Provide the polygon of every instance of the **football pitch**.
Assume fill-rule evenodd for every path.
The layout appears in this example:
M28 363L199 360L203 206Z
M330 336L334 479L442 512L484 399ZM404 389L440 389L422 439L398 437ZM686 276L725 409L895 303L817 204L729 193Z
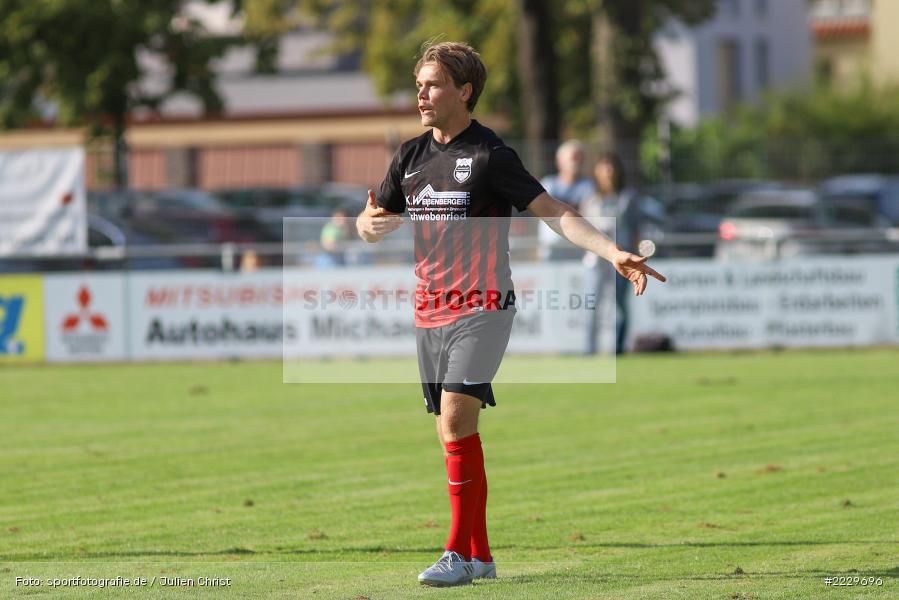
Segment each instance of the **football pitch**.
M628 356L619 361L617 385L502 385L497 388L498 407L483 410L481 424L489 483L488 523L499 578L453 589L421 588L415 576L440 556L450 520L444 466L433 423L416 385L284 385L280 362L0 367L0 598L302 598L337 599L484 598L496 599L675 598L899 598L899 350L876 350L646 356ZM146 578L146 585L108 588L61 585L75 578Z

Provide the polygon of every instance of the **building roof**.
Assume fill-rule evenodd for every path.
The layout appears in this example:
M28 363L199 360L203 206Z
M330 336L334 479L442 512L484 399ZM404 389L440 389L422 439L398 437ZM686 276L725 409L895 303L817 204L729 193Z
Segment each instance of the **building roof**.
M840 16L820 19L812 19L811 24L811 30L816 39L820 40L825 39L837 39L867 37L870 35L870 19L866 16Z
M234 47L213 64L217 77L215 85L224 103L224 118L239 118L249 115L293 115L326 111L369 112L382 110L393 111L414 108L415 100L411 77L409 93L396 95L386 99L378 95L370 77L359 69L358 55L336 55L328 50L333 38L327 33L295 30L280 39L277 66L278 72L274 74L255 73L255 52L251 46ZM133 117L138 120L201 118L203 114L202 102L190 94L178 93L166 99L155 114L147 109L135 111ZM146 52L139 55L139 62L145 73L138 87L149 95L165 92L172 74L171 68L157 56Z

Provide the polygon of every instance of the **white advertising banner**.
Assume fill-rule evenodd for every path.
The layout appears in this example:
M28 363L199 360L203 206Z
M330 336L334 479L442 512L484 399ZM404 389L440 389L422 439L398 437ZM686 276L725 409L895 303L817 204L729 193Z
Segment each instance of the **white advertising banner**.
M415 354L415 332L412 306L416 281L412 269L407 266L386 267L344 268L331 270L285 269L283 279L285 292L284 321L295 326L296 334L295 343L284 342L285 358L331 356L409 356Z
M85 185L85 156L82 147L45 149L0 150L0 256L72 255L85 253L87 249L87 215Z
M414 308L416 280L411 267L367 267L326 270L284 270L284 287L285 293L284 322L290 324L296 336L284 344L286 358L328 356L406 356L415 354ZM575 352L583 346L585 315L582 299L581 270L576 266L561 267L548 264L523 264L512 266L516 295L517 313L509 346L509 353L545 354L559 352Z
M579 262L560 262L556 263L530 263L513 265L512 270L515 287L517 312L508 348L511 354L526 354L579 353L585 346L589 310L597 305L592 291L585 291L584 269Z
M126 345L125 291L126 277L120 273L77 273L73 274L52 274L43 276L46 356L49 361L70 362L97 361L120 361L127 358Z
M897 327L897 303L899 278L899 256L845 256L841 257L816 257L768 263L719 263L689 260L654 261L653 266L669 278L665 285L652 284L644 297L631 300L631 339L644 334L664 334L670 336L676 349L682 350L879 345L899 342Z
M368 267L320 270L276 270L229 274L205 271L179 271L136 273L129 275L128 314L131 355L136 359L157 359L253 357L310 357L414 356L416 347L413 314L415 279L410 267ZM583 345L583 310L569 310L573 295L580 295L578 268L561 269L549 265L525 265L514 269L519 309L509 349L513 353L575 352Z
M280 269L253 273L224 273L208 271L165 271L134 273L130 275L128 295L131 354L134 359L206 359L243 357L256 358L281 356L282 343L295 344L298 336L296 323L282 321L282 291Z
M413 316L415 279L410 267L368 266L327 270L264 270L253 273L224 273L213 271L162 271L125 274L63 274L44 277L46 356L51 361L179 360L184 359L366 357L415 356L416 348ZM899 256L857 256L853 257L819 257L767 264L732 264L685 260L654 261L654 266L669 278L668 284L651 283L645 297L630 297L630 340L646 334L667 334L679 350L720 350L777 347L855 346L899 343ZM578 263L513 264L518 310L508 353L513 354L579 353L584 348L588 297L583 292L584 270Z

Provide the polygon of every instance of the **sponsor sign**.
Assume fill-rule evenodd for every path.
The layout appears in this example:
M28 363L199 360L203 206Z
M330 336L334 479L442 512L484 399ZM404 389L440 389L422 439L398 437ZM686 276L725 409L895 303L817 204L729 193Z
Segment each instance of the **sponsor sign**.
M584 268L578 263L531 263L511 266L515 285L517 314L508 348L509 353L524 354L577 353L585 347L589 311L598 306L594 291L585 289Z
M79 147L68 148L9 150L0 151L0 256L22 256L84 254L87 250L87 215L84 174L84 150Z
M126 359L125 278L123 274L81 274L47 275L44 279L46 350L48 361L111 361Z
M327 270L264 270L251 274L186 271L134 273L128 277L128 334L131 355L136 359L161 359L251 357L292 358L311 357L414 356L416 351L414 322L415 278L410 267L368 267ZM567 270L548 265L524 265L514 269L519 307L509 351L519 353L573 352L583 346L582 326L585 319L581 296L579 267L573 266ZM72 297L72 290L62 296Z
M280 357L283 343L295 343L299 334L296 322L282 322L282 304L283 294L280 269L247 274L227 274L204 271L179 271L136 273L129 276L129 336L132 356L136 359L191 359L245 357Z
M377 383L400 382L417 383L419 375L415 360L417 346L414 313L416 304L457 306L460 311L477 313L486 310L491 297L489 289L469 303L458 289L424 297L416 296L416 278L409 267L342 269L330 271L288 270L284 272L284 322L296 324L296 343L284 345L284 381L295 383L338 383L351 381ZM517 308L507 354L576 353L585 343L584 329L587 314L583 300L581 265L521 264L512 266L515 294L504 295L494 289L496 305L508 307L510 298ZM535 358L518 369L501 368L496 381L513 382L614 381L614 371L609 364L584 363L578 372L560 371L557 365ZM409 364L389 363L345 371L336 371L316 359L322 357L372 358L409 357Z
M44 359L43 302L41 276L26 275L24 276L0 276L0 362L16 362L39 361Z
M164 271L123 274L73 274L0 278L0 360L42 359L46 337L47 357L53 361L222 359L228 358L415 357L416 347L413 317L416 278L408 266L328 269L271 270L231 274L212 271ZM629 296L630 340L645 334L669 334L677 349L690 350L899 344L899 258L889 256L813 257L780 263L738 264L683 260L655 261L653 265L670 278L666 285L652 281L645 297ZM580 353L585 346L588 317L594 308L602 312L606 323L615 323L613 300L595 298L584 288L586 271L579 262L512 265L517 309L508 354ZM605 327L603 348L611 348L612 327Z
M294 324L297 335L294 345L285 344L285 357L318 356L414 356L416 351L414 317L416 279L410 269L405 267L328 270L324 271L286 270L283 274L287 301L284 306L284 322ZM524 264L512 266L515 291L513 298L517 310L509 347L509 353L533 353L574 352L583 346L586 314L583 296L581 270L577 265L560 268L556 265ZM448 303L455 300L450 291ZM501 298L498 303L504 305L507 299Z
M332 356L415 356L415 336L413 306L416 281L411 269L407 267L364 268L351 268L326 271L285 270L283 274L283 288L286 294L283 309L284 322L294 325L296 337L284 341L284 358Z
M718 263L703 261L655 261L654 266L668 277L668 283L660 286L652 282L645 297L631 300L631 337L651 333L662 333L671 337L677 349L730 349L776 347L857 346L899 342L896 328L895 291L892 277L899 260L890 256L854 256L850 257L818 257L764 264Z

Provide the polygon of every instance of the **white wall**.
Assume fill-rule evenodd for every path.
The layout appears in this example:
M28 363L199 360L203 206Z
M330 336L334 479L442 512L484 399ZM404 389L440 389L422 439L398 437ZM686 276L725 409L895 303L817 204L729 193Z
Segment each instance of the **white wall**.
M668 103L667 112L670 119L680 124L694 124L698 119L698 106L696 100L698 93L698 64L695 39L690 30L681 23L672 22L656 35L655 46L665 70L668 87L678 95Z
M808 23L808 6L806 0L761 0L768 8L764 16L756 13L757 0L719 0L718 11L712 19L696 27L689 28L675 23L661 31L656 38L656 44L671 85L683 91L683 95L669 106L669 117L682 125L694 125L699 118L717 113L723 108L719 92L718 71L718 45L722 39L732 39L738 41L740 48L740 85L743 99L750 100L757 98L762 89L757 81L755 42L760 38L768 41L768 67L770 87L778 88L801 85L809 79L811 68L811 35Z

